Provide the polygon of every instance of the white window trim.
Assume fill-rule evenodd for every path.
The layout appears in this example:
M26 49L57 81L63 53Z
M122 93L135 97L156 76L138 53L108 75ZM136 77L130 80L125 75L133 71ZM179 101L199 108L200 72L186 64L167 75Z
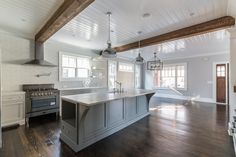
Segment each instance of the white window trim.
M66 81L64 82L69 81L82 81L87 79L89 78L63 78L62 75L62 67L63 69L62 64L62 56L65 55L72 56L76 57L87 58L91 60L91 57L78 54L74 53L67 52L61 51L59 51L59 80L60 82L64 81L62 82ZM74 72L77 73L77 72L78 71ZM89 72L90 74L90 71Z
M163 67L176 66L174 67L179 66L184 66L184 81L185 87L183 88L177 88L177 80L175 82L175 88L174 89L181 91L187 91L188 84L186 83L188 82L187 79L188 79L187 74L188 74L187 71L188 70L187 67L187 63L175 63L171 64L164 64ZM156 87L159 89L166 89L169 87ZM176 79L177 78L177 74L176 73L175 75ZM175 74L176 72L176 70L175 68Z

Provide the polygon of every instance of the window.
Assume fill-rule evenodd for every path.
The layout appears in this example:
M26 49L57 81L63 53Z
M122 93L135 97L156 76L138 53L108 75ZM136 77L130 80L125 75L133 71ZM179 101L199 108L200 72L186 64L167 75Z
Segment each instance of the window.
M60 56L60 79L63 80L71 80L84 79L89 78L90 66L90 58L85 56L80 56L75 54L63 53L61 51Z
M225 77L226 75L226 70L225 65L217 65L217 77Z
M138 88L136 89L141 88L141 65L137 65L136 63L135 68L135 88Z
M127 63L119 62L119 71L126 72L134 72L134 65L132 64Z
M181 63L183 64L169 65L165 65L161 71L157 71L154 75L155 79L155 85L158 87L169 87L179 89L187 89L187 64L185 63Z
M117 62L115 61L108 61L108 85L109 89L111 89L115 88L115 82L117 78Z

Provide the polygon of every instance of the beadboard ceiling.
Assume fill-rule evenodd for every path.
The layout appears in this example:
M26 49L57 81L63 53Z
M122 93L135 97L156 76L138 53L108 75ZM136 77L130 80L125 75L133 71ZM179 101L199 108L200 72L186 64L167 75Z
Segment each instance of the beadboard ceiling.
M53 40L78 46L98 50L105 49L108 34L107 29L108 28L106 12L110 11L112 12L111 23L112 34L111 32L113 46L117 46L169 32L178 29L207 21L227 15L227 5L228 0L96 0L92 4L55 34L50 40ZM23 34L23 35L33 37L35 34L64 0L0 0L0 28L11 32ZM168 47L173 47L173 42L165 43L169 46L159 46L165 48L157 48L158 46L151 46L143 49L143 53L149 53L146 57L154 51L158 49L164 56L180 54L184 55L192 53L207 52L214 52L223 51L227 49L226 41L219 37L222 32L216 32L184 39L177 43L184 43L185 46L179 50L168 52L162 50ZM120 55L126 57L132 57L138 52L135 50L122 53ZM142 15L148 13L151 15L145 18ZM143 32L140 37L137 32L141 30Z
M161 59L165 60L174 59L178 59L192 57L205 56L212 55L225 54L229 54L229 35L226 30L221 30L202 35L198 35L196 36L174 41L168 42L161 44L151 46L142 48L140 50L136 49L124 52L118 54L119 57L124 57L132 60L132 59L136 58L139 52L141 53L145 60L148 60L153 57L153 53L156 52Z
M47 19L53 14L58 7L62 4L63 0L0 0L0 29L28 38L34 38L35 35L40 28L45 24Z

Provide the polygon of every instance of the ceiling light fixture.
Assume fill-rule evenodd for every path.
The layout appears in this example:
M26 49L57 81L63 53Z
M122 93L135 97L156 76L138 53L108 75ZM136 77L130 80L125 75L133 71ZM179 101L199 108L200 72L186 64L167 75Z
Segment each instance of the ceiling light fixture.
M111 17L110 19L111 15L111 12L107 12L109 24L108 37L108 39L107 43L108 47L104 50L101 52L101 55L104 57L109 58L113 58L117 56L116 51L113 50L111 46Z
M140 46L140 36L142 32L140 31L138 32L139 38L139 43L138 41L139 47L138 51L139 51L138 55L135 59L135 63L138 64L143 64L144 63L144 59L141 55Z
M157 57L157 53L155 52L154 51L154 56L151 60L147 62L147 70L153 70L151 71L158 70L162 70L163 68L163 63L159 57Z
M141 16L144 18L148 18L152 15L149 13L145 13Z

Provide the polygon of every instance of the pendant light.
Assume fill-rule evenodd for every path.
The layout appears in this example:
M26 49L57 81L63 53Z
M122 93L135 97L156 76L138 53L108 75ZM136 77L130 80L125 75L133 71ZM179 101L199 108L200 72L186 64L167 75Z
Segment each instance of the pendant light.
M139 51L138 55L135 59L135 63L138 64L143 64L144 63L144 59L141 55L140 50L140 36L142 32L140 31L138 32L139 36L139 40L138 45L139 43L139 47L138 51Z
M154 53L154 57L150 60L147 62L147 70L162 70L163 68L163 63L159 57L157 57L157 53L155 51Z
M108 47L104 50L101 52L101 55L104 57L109 58L113 58L117 56L116 53L117 52L113 50L111 46L111 37L110 32L111 34L111 27L110 29L111 25L111 12L107 12L108 19L109 23L108 38L107 43Z

